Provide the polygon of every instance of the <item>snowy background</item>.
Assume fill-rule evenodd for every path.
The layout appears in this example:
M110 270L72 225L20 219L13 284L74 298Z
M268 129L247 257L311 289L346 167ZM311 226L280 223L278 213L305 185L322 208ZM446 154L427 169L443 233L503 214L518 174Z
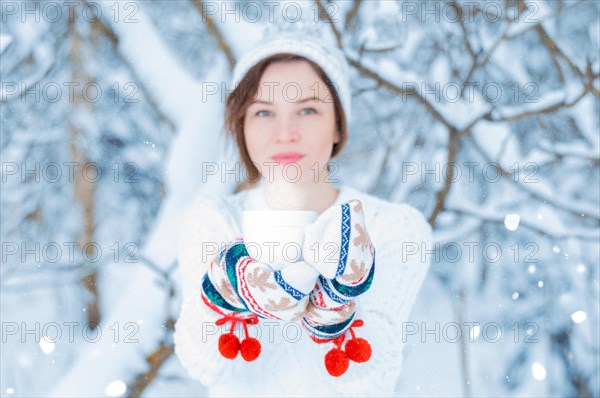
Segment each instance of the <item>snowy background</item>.
M406 343L404 372L397 389L400 396L600 396L599 290L600 192L600 23L598 2L561 0L270 2L149 1L47 2L0 1L1 136L1 342L0 397L65 396L202 396L204 387L189 378L173 353L172 331L179 309L179 277L176 259L177 234L183 212L196 195L206 192L226 194L236 191L237 179L206 173L206 165L234 168L235 152L222 130L223 105L233 64L269 24L308 20L335 37L351 65L353 105L349 145L338 160L337 180L394 202L406 202L419 208L433 225L436 244L428 255L432 265L411 317L397 338Z

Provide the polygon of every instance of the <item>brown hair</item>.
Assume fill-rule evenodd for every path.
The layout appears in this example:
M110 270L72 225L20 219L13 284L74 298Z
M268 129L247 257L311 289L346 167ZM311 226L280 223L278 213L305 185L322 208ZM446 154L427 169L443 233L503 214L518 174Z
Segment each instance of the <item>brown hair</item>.
M245 75L238 85L228 96L226 100L224 123L225 131L233 137L238 149L241 161L247 172L248 180L243 182L236 191L244 190L257 182L261 174L251 160L246 145L243 126L246 110L252 104L249 100L257 94L260 80L264 72L270 64L277 62L307 61L328 88L333 99L336 118L336 128L340 135L340 141L332 146L331 159L339 154L347 142L347 124L345 112L333 83L320 66L305 57L288 53L281 53L267 57L252 67Z

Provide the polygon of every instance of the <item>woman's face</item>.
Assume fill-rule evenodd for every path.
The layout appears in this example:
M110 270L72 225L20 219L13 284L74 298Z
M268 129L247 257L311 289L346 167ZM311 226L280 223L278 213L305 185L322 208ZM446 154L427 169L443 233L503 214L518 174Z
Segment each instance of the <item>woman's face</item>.
M282 179L290 181L313 179L317 182L324 176L334 143L339 142L339 134L336 130L336 118L333 97L325 84L309 63L302 61L274 62L268 66L261 77L256 96L250 100L251 104L246 111L244 119L244 135L249 155L263 177L271 182Z

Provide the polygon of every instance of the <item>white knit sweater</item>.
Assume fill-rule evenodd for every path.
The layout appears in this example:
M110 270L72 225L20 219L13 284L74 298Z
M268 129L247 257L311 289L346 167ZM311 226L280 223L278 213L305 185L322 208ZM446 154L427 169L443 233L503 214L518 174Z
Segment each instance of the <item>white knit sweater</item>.
M356 329L357 337L367 338L374 352L367 363L353 363L343 376L334 378L325 371L324 356L334 344L315 344L299 323L262 319L258 325L249 327L250 335L259 339L262 345L262 351L258 359L248 363L238 357L234 360L224 359L218 351L218 337L229 330L229 325L219 329L213 323L220 316L207 308L200 298L201 280L215 254L207 255L207 242L223 244L241 236L241 214L243 210L268 209L260 187L222 198L204 197L198 200L187 215L181 235L179 258L183 290L181 314L175 326L175 352L190 375L206 385L211 396L389 396L394 395L402 364L402 323L406 322L429 265L424 249L431 250L431 228L419 211L408 205L388 202L346 186L339 186L340 192L334 205L340 205L352 199L361 200L369 234L377 253L376 268L371 289L356 299L358 307L356 318L364 320L364 326Z

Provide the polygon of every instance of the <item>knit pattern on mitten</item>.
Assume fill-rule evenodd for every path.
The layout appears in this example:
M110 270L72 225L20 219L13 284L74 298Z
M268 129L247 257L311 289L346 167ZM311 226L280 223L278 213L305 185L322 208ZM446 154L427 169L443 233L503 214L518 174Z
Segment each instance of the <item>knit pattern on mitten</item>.
M367 291L370 287L373 279L375 266L375 251L366 227L362 205L359 200L352 200L347 203L328 209L319 216L315 222L305 228L305 239L303 247L304 258L306 262L314 266L321 273L316 286L310 295L311 303L320 308L330 308L339 307Z
M367 230L361 202L357 200L352 200L347 203L329 209L322 213L313 224L306 227L305 242L304 241L305 260L321 272L316 284L309 296L310 300L303 320L303 324L313 340L320 342L330 340L342 335L351 327L356 311L356 305L354 298L366 292L372 284L375 267L375 251ZM324 248L320 253L314 250L311 257L310 248Z
M355 301L350 301L338 307L324 308L316 306L311 302L308 303L302 322L312 340L316 342L324 342L328 340L333 339L345 333L350 326L356 312L356 305Z
M279 271L275 271L267 265L253 260L247 252L243 239L238 238L226 246L212 263L203 280L202 290L203 294L210 302L226 312L250 312L264 318L283 320L301 319L308 303L308 294L315 285L318 274L314 269L304 262L297 262Z

